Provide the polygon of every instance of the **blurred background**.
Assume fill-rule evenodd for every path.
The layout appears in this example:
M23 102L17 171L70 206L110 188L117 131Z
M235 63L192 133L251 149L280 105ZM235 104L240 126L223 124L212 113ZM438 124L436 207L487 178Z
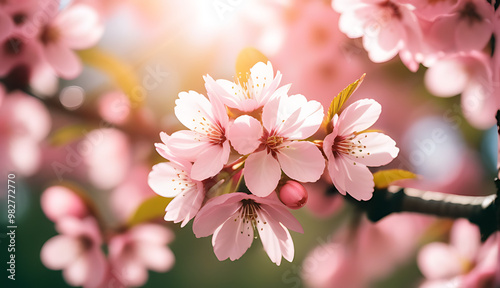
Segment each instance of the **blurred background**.
M420 66L417 72L410 71L397 57L384 63L375 63L370 60L360 38L351 39L339 30L339 13L334 10L330 1L307 0L213 0L167 1L145 0L69 0L57 2L57 11L76 5L87 5L96 12L95 44L73 46L82 68L74 73L62 64L52 70L36 59L50 59L50 54L42 48L30 45L28 40L20 46L26 55L9 54L6 44L1 55L0 142L2 186L11 172L16 176L16 281L8 280L4 258L8 260L7 245L7 194L3 187L0 196L2 234L0 238L2 269L1 287L69 287L60 270L50 270L42 264L40 252L45 242L58 234L53 221L41 204L41 196L48 187L70 187L97 211L103 224L119 231L143 201L155 195L147 184L147 176L153 165L163 161L154 148L161 130L170 133L183 128L174 115L175 100L179 92L193 90L206 95L202 76L208 74L217 79L234 79L237 56L242 49L252 47L262 52L283 75L282 84L293 83L289 94L301 94L321 102L324 107L345 87L366 73L365 81L347 103L370 97L381 103L383 108L381 117L374 127L391 136L400 148L400 155L386 167L414 171L420 178L406 184L412 187L462 195L487 195L495 193L494 179L497 174L498 131L494 125L473 126L464 116L460 97L437 98L425 82L427 68ZM309 201L305 208L293 212L304 228L305 234L292 233L295 246L295 257L292 263L285 261L278 267L270 261L258 240L238 261L218 261L213 252L210 237L197 239L192 232L192 223L181 229L178 224L154 221L174 232L175 238L168 246L175 256L175 265L167 272L149 271L149 278L143 287L416 287L425 279L417 264L418 250L431 241L449 241L452 221L414 215L403 215L376 225L369 223L356 208L345 203L326 180L308 186ZM20 32L17 36L5 37L1 40L12 45L12 39L29 39ZM350 249L358 251L358 263L344 253ZM355 226L359 228L356 240L346 231ZM23 8L31 16L42 10ZM15 15L6 5L0 12ZM48 209L62 209L66 205L60 203ZM24 57L16 63L9 64L16 57ZM118 283L107 287L121 287Z

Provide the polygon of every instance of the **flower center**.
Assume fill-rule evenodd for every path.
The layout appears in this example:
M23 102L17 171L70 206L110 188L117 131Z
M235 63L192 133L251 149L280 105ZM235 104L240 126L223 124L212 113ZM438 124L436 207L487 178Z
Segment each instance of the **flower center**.
M59 40L60 36L60 32L57 28L48 26L44 27L40 35L40 40L43 45L45 45L53 43Z
M393 17L399 20L403 19L402 18L402 15L400 9L398 5L390 1L387 1L378 5L383 8L387 11L389 17L390 15L391 19Z
M14 38L16 37L8 39L4 42L4 50L7 55L17 55L21 53L24 47L24 43L18 38Z
M13 15L12 19L13 19L14 24L18 26L22 24L27 20L27 16L25 14L21 13L16 13L18 14Z
M475 4L471 2L467 2L464 6L462 10L459 11L460 18L465 20L468 21L469 25L471 26L476 23L482 22L483 19L481 15L478 14Z
M94 245L94 243L91 238L85 235L83 235L79 237L79 239L80 243L84 251L87 251L91 249Z
M257 212L260 210L260 204L251 199L243 199L241 201L242 205L239 210L239 217L241 217L241 220L247 224L251 224L253 228L255 233L254 234L257 238L257 223L260 223ZM247 236L251 236L250 235L249 231L244 231L244 227L248 227L245 229L250 229L250 225L242 225L241 227L240 234L247 233ZM264 220L263 224L268 224ZM237 221L237 218L234 220Z
M354 140L356 135L352 134L349 136L336 136L336 137L332 146L332 151L335 158L337 158L342 155L350 155L356 158L365 158L365 155L370 155L370 153L362 153L367 147L362 143L361 139ZM365 138L367 137L365 134Z
M249 74L248 72L244 75L240 73L236 79L235 82L241 89L243 99L255 99L255 96L257 92L261 89L265 87L265 83L261 84L257 83L258 84L255 84L250 76L250 72ZM232 86L233 92L236 86ZM238 94L236 91L234 93L236 97ZM260 77L256 76L256 80L260 79L258 78ZM262 79L266 80L266 76Z

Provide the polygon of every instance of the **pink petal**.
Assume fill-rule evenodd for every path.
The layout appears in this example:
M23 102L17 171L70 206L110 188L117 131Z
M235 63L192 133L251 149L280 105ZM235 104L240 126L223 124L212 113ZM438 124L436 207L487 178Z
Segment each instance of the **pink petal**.
M328 166L330 175L335 186L341 194L349 193L353 197L358 200L367 200L371 198L374 188L373 176L369 170L364 164L357 163L341 156L337 158L329 160L329 166Z
M133 240L135 241L149 243L152 245L164 245L170 243L174 238L173 232L169 229L161 225L155 224L146 223L146 224L137 225L130 229L128 233Z
M62 186L51 186L44 191L42 195L40 200L42 209L48 218L53 221L57 221L57 220L67 216L71 216L81 218L87 215L88 211L86 206L82 199L74 192L66 187Z
M260 144L259 140L263 132L261 123L256 119L252 117L247 115L243 115L234 120L234 121L227 131L226 135L234 149L240 154L245 155L253 152Z
M300 233L304 233L303 229L301 225L295 217L290 213L286 207L278 201L268 205L265 205L263 200L261 200L263 208L269 215L273 219L283 224L287 228Z
M62 43L52 43L54 44L49 44L45 47L44 51L46 59L59 76L66 79L72 79L77 77L81 72L82 68L80 60L74 52Z
M65 281L69 284L73 286L83 286L87 280L89 276L91 263L89 263L89 259L84 255L80 256L67 267L67 268L63 270L63 274Z
M0 41L2 41L8 37L11 33L14 27L14 26L9 16L2 11L0 11Z
M278 161L264 150L250 155L245 162L244 175L246 185L253 194L262 197L267 196L274 191L281 177L281 169Z
M47 241L43 246L41 250L41 260L44 265L48 268L54 270L59 270L63 269L68 266L79 257L79 255L83 252L81 244L77 239L69 236L63 235L57 235Z
M455 26L454 30L456 39L456 44L459 51L477 50L481 50L486 46L492 35L493 31L493 26L492 21L494 13L494 7L485 1L469 1L467 2L474 6L474 12L478 14L481 19L480 21L475 20L471 20L466 16L462 16Z
M129 259L121 259L121 261L113 266L113 270L112 272L116 274L117 278L124 282L123 284L128 286L137 287L143 286L146 282L148 278L148 272L146 268L140 262L133 258Z
M100 287L103 282L108 270L106 258L98 246L96 249L93 249L86 254L86 257L88 257L87 263L90 267L89 268L89 275L87 275L86 281L84 284L85 287Z
M198 156L196 160L193 164L191 171L191 178L195 180L201 181L210 177L214 176L219 173L228 160L230 152L230 145L228 141L225 141L222 146L220 145L212 145L208 147Z
M453 96L461 93L465 88L469 80L469 76L464 63L460 58L450 58L446 59L440 60L435 63L426 71L425 78L425 85L430 92L436 96L445 97Z
M172 252L168 247L161 245L157 245L149 243L136 243L136 250L137 256L140 260L148 269L159 272L165 272L171 269L175 262L175 258Z
M397 55L402 46L402 40L404 36L404 32L401 26L394 21L391 21L383 27L378 27L375 29L379 29L378 35L371 35L378 33L376 32L367 33L363 38L363 46L368 52L370 60L376 63L386 62L392 58Z
M230 258L231 261L238 259L242 256L251 245L253 241L254 235L253 227L251 222L244 219L238 218L238 215L234 215L228 219L215 231L212 239L212 243L214 248L214 252L220 261Z
M294 245L288 230L281 224L274 219L262 209L258 214L260 220L257 224L257 229L259 233L264 249L273 263L276 263L279 267L282 257L291 262L294 256Z
M469 122L474 126L481 129L485 129L489 128L495 124L495 114L498 108L494 94L494 90L493 85L499 85L497 84L493 84L485 78L478 77L478 78L471 80L462 94L461 103L462 111Z
M73 49L84 49L95 45L104 32L104 27L99 18L99 14L89 6L81 4L75 4L66 9L61 11L55 19L53 25L57 26L57 28L61 30L62 40L65 44L67 46Z
M197 132L185 130L181 130L174 133L168 138L167 146L174 155L182 156L183 159L192 162L194 162L200 153L202 153L210 144L206 142L197 140L200 136Z
M282 108L286 111L293 111L295 105L299 105L293 114L286 118L280 130L279 134L290 139L304 139L313 135L321 125L324 114L322 104L316 101L308 101L303 95L293 95L288 98L288 101L286 107L280 107L278 113L282 113Z
M271 62L268 61L267 64L260 62L256 63L250 70L250 77L253 88L254 96L257 102L259 107L265 104L272 97L274 92L277 88L281 79L281 75L279 71L275 79L274 74L273 68Z
M365 130L372 126L378 119L381 113L381 105L373 99L363 99L357 101L350 105L344 110L342 112L338 120L339 129L338 132L339 135L349 135L355 132L360 132Z
M303 182L314 182L318 180L323 173L325 166L325 161L323 155L314 143L303 141L292 141L282 148L280 150L277 156L281 168L286 175L293 179Z
M370 132L368 133L363 133L356 136L353 140L353 142L358 144L363 145L362 152L356 151L356 156L352 155L347 156L352 160L367 166L376 167L387 164L393 160L398 155L399 151L394 140L388 136L384 134L376 132Z
M198 213L193 223L193 231L197 238L209 236L230 217L237 212L241 205L240 201L246 197L246 193L231 193L229 194L225 194L212 199L207 202Z
M202 204L205 197L205 192L204 194L202 183L198 183L197 187L187 190L180 194L171 201L166 208L166 213L164 219L167 221L172 221L175 223L182 222L180 227L184 227L192 218L194 218L200 209Z
M185 170L181 167L173 163L160 163L153 166L152 170L149 174L148 183L152 190L159 195L165 197L174 197L182 192L180 187L184 188L184 183L187 182L183 180L177 175L181 175L184 177L189 177Z
M211 99L216 97L220 99L220 101L229 107L238 109L243 111L243 107L240 104L241 99L244 98L243 93L240 86L233 82L224 79L220 79L215 81L211 76L207 75L203 77L205 81L205 85L209 98Z
M194 91L189 91L189 93L185 92L178 93L179 99L176 100L175 115L183 125L192 130L205 135L205 127L217 123L216 119L212 110L212 105L206 97Z
M457 250L458 254L463 260L473 262L476 258L478 254L479 250L481 246L481 237L479 229L476 225L472 224L466 219L457 219L454 224L451 231L450 238L450 245L454 247Z
M441 279L450 278L461 274L461 262L456 251L449 246L443 243L434 242L427 245L420 250L417 260L420 271L422 272L427 279Z

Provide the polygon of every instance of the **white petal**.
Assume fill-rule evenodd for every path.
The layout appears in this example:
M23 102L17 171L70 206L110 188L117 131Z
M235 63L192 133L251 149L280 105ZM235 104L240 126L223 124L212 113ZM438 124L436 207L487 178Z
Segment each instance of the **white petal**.
M356 154L349 154L347 157L352 160L363 164L367 166L378 166L385 165L392 161L399 153L399 149L394 145L396 145L395 141L388 136L384 134L376 132L370 132L368 133L363 133L356 136L352 141L358 146L354 152Z
M216 120L212 111L212 105L208 99L204 96L194 91L188 91L190 93L184 92L179 93L179 99L176 100L175 115L183 125L192 130L203 134L206 128L212 125L216 124Z
M197 185L189 179L189 176L185 170L181 167L173 163L160 163L153 166L153 168L149 175L148 180L148 185L152 188L154 192L161 196L166 197L174 197L184 191L180 189L185 189ZM184 186L187 184L189 187Z

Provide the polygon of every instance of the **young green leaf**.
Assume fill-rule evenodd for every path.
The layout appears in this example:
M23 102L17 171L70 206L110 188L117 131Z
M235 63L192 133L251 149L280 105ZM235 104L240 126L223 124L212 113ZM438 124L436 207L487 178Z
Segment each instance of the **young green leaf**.
M404 170L400 169L390 169L388 170L384 170L378 171L373 174L375 186L376 188L381 189L386 188L391 184L396 181L406 179L413 179L417 178L417 175L409 171Z
M363 74L361 77L351 84L349 85L340 92L332 101L328 110L325 118L323 124L326 128L329 123L330 123L333 118L335 114L339 113L339 112L344 104L349 98L357 89L363 81L366 74Z
M159 218L163 218L165 211L166 206L168 205L173 198L167 198L159 196L154 196L143 201L140 205L136 210L132 216L128 219L127 224L129 226L133 226L145 222Z

